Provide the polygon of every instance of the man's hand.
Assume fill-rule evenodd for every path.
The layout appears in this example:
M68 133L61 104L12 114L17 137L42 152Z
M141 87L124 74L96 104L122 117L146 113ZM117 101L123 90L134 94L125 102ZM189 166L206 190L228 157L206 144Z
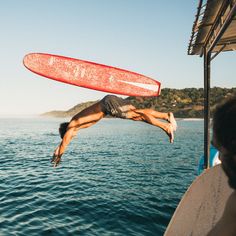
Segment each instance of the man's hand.
M56 167L59 165L59 164L61 160L61 156L63 155L56 155L55 152L51 161L52 164L53 162L55 168Z
M54 163L54 167L58 166L61 160L62 153L60 156L59 154L59 150L60 146L58 146L55 150L53 156L51 160L51 163Z

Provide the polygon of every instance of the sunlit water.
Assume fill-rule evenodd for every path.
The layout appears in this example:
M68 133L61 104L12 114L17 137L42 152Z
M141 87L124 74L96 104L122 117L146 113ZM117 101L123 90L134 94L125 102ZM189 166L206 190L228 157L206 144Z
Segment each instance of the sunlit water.
M58 134L58 124L64 120L58 119L6 119L0 118L0 148L1 152L0 163L0 235L89 235L132 235L136 236L151 235L162 235L182 195L196 176L197 163L203 149L203 121L178 121L179 128L173 144L169 144L166 134L157 128L143 123L117 119L105 119L88 129L82 130L70 145L59 168L53 168L50 162L51 155L60 141Z

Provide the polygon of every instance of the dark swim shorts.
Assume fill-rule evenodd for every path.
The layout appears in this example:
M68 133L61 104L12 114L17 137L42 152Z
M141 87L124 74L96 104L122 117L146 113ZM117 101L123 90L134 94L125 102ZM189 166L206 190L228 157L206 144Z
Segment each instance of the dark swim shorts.
M132 104L125 100L121 98L114 95L106 95L101 101L101 103L103 111L106 115L110 115L119 118L126 118L126 112L130 110L130 105L132 105Z

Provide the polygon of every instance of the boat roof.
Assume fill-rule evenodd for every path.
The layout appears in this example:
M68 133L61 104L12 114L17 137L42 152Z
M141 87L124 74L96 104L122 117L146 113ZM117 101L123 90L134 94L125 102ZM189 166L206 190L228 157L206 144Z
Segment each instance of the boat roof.
M236 50L236 20L235 7L236 0L199 0L199 3L195 20L193 26L190 40L188 48L188 55L198 55L202 56L205 48L210 51L214 53L219 53L223 51L229 51ZM226 29L222 35L220 30L223 26Z

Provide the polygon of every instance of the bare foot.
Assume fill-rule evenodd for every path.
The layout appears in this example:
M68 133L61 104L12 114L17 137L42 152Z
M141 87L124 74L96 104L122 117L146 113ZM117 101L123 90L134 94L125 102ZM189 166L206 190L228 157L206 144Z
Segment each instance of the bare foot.
M175 142L174 141L174 130L172 124L168 124L168 125L165 131L168 136L169 136L170 142L171 143Z
M168 115L168 120L172 126L173 127L173 131L176 131L177 129L177 125L176 121L172 112L169 112Z

